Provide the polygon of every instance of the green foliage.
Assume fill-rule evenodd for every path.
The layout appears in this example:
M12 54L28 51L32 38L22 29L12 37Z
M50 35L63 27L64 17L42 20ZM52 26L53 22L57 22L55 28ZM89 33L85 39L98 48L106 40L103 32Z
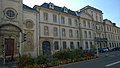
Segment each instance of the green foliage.
M47 59L45 55L41 55L36 58L36 63L39 64L43 64L47 63Z
M64 50L65 51L59 51L53 54L53 58L58 58L56 59L62 60L67 59L69 56L68 52Z
M55 53L51 56L49 56L41 55L34 59L35 58L33 58L29 55L24 55L20 57L19 56L18 63L18 68L23 68L27 66L27 68L38 68L50 66L55 66L60 64L64 64L73 62L82 61L90 59L95 56L95 55L94 51L90 52L85 52L79 49L71 49L73 50L68 49L68 50L59 51Z
M26 63L29 65L34 65L35 63L34 59L35 58L29 57L28 61Z
M60 64L59 60L55 58L51 58L53 59L50 59L48 63L50 67L51 66L55 66Z

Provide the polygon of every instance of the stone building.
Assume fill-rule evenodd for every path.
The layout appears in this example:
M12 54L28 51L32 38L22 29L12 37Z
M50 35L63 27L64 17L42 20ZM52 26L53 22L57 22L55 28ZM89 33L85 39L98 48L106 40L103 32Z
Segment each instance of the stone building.
M0 57L3 57L4 53L6 57L13 56L15 56L14 57L19 55L19 52L21 55L26 54L30 54L33 56L37 56L41 54L52 54L55 52L66 49L78 49L76 48L83 49L95 49L98 44L99 49L100 48L112 48L119 47L120 45L120 28L115 25L115 23L112 23L110 20L106 19L103 20L103 12L100 10L90 6L83 7L80 11L75 11L71 10L66 7L61 7L57 6L52 3L44 3L41 5L36 5L32 8L24 4L23 4L22 0L0 0Z

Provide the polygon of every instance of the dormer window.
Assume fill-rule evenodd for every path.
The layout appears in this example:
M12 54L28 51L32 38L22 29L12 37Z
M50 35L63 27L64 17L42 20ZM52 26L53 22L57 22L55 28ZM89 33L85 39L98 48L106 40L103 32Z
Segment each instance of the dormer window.
M68 13L68 10L65 6L64 8L64 12Z
M54 9L54 4L50 2L49 4L49 8Z

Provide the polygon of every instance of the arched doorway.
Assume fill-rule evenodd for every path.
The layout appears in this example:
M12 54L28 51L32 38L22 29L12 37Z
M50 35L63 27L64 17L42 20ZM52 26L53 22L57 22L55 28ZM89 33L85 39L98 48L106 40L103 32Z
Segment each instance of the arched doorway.
M18 27L16 25L10 24L3 24L5 25L1 25L0 28L0 45L2 45L2 47L0 49L2 52L5 52L0 54L1 55L3 55L4 54L6 58L11 58L12 60L14 55L15 57L16 53L17 55L19 51L18 50L18 46L20 46L19 41L20 43L20 33L22 33L22 30Z
M49 41L43 41L42 45L43 55L51 55L51 46Z

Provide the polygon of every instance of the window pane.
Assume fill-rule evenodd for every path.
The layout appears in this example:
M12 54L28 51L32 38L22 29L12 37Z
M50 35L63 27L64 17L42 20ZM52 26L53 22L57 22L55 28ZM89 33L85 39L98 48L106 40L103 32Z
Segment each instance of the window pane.
M63 43L63 49L66 49L67 47L65 40Z
M55 41L54 44L54 49L57 50L59 49L59 46L58 41Z
M48 26L44 26L44 35L49 35L49 31Z
M73 37L73 33L72 29L69 29L69 37Z
M66 34L65 29L63 27L62 30L62 36L64 36L65 38Z
M53 22L55 22L56 24L57 20L57 15L54 15L53 13Z
M45 22L46 21L48 20L48 13L44 12L43 14Z
M70 18L68 18L68 24L71 25L72 25L72 19Z
M73 49L74 49L74 45L73 42L70 42L70 48Z
M61 24L65 24L65 19L62 15L61 20Z
M54 36L58 36L58 31L57 27L55 27L53 28Z

